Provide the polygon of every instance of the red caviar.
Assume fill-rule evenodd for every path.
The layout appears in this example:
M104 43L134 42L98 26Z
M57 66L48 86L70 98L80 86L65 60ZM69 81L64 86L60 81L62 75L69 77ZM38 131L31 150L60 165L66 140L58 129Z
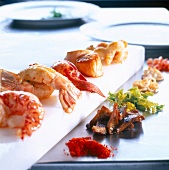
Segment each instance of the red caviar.
M91 137L84 137L80 138L73 138L66 143L67 147L68 146L71 157L72 156L78 157L83 156L95 156L99 158L105 158L103 159L110 157L111 155L111 149L110 149L105 145L103 145L94 140L91 139Z

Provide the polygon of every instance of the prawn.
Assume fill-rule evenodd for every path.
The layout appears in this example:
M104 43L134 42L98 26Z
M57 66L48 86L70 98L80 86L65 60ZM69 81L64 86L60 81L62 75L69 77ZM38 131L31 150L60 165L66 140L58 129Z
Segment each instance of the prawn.
M53 69L49 67L42 65L36 64L32 64L27 68L21 71L17 74L1 69L0 72L0 91L8 90L16 90L30 92L34 94L40 99L48 98L53 92L55 90L59 90L59 97L63 110L68 113L72 112L76 104L76 102L81 95L81 91L75 87L69 79L61 74L57 72Z
M0 92L0 128L6 128L17 129L17 136L19 136L22 140L27 136L31 136L33 132L37 130L40 127L44 117L45 111L43 106L37 97L31 93L27 92L19 91L13 91L7 90L9 91Z
M40 84L46 86L44 87L49 87L53 90L59 90L59 98L64 111L68 113L72 112L76 104L76 102L81 95L81 91L75 87L71 81L69 79L53 69L49 67L42 65L36 64L32 64L26 69L18 73L22 80L30 83L31 84Z
M44 84L32 82L31 83L27 81L23 81L19 75L10 71L4 70L5 69L0 69L0 89L1 93L3 91L10 90L23 91L30 92L36 95L39 99L43 99L47 98L52 94L54 90L51 87Z

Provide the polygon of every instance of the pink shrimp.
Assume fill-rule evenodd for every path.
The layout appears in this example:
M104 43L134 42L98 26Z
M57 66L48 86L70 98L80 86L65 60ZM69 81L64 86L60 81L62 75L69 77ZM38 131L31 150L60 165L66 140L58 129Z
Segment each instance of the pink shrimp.
M45 111L44 107L43 106L37 97L31 93L27 92L19 91L3 91L5 92L0 92L0 128L6 128L17 129L16 133L22 140L27 136L31 136L33 132L37 130L40 127L44 117Z

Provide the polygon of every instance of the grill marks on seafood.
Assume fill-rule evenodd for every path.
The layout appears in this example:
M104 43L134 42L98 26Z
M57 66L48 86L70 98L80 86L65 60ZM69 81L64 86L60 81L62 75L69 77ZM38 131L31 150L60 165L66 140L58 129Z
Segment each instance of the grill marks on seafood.
M38 98L34 95L30 93L21 91L3 91L5 92L0 92L0 128L6 128L17 129L17 136L24 140L25 136L31 136L33 132L37 130L40 127L44 117L45 112L44 108Z
M88 130L92 130L95 133L104 134L114 134L114 133L118 134L123 131L126 130L132 129L134 126L134 122L140 122L145 119L143 115L137 110L133 110L129 112L127 112L125 107L120 109L118 108L118 104L116 103L114 103L113 110L111 110L104 106L102 106L100 110L98 110L96 115L94 117L86 126Z

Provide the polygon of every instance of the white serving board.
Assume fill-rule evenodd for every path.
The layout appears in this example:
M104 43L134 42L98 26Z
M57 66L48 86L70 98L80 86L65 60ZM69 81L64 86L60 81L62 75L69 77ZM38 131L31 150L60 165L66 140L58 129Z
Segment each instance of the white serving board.
M45 117L41 127L30 137L25 138L24 141L17 138L12 130L0 129L0 169L7 170L11 169L16 170L26 170L34 164L46 153L65 136L94 110L98 106L102 103L105 99L97 94L92 94L85 92L82 93L82 97L78 101L74 111L70 114L64 113L61 107L61 105L58 99L58 91L55 91L50 98L42 101L46 111ZM3 43L2 49L0 51L0 67L9 70L20 70L35 62L51 66L56 61L64 59L67 51L79 49L83 49L95 42L89 41L76 41L69 43L63 39L59 41L53 37L30 37L20 36L16 42L15 36L8 37L2 37ZM104 74L101 78L88 78L89 81L92 82L100 88L105 95L107 95L108 91L115 91L123 84L143 66L145 55L145 51L143 47L139 46L129 46L129 55L127 59L123 64L119 64L107 66L103 66Z

